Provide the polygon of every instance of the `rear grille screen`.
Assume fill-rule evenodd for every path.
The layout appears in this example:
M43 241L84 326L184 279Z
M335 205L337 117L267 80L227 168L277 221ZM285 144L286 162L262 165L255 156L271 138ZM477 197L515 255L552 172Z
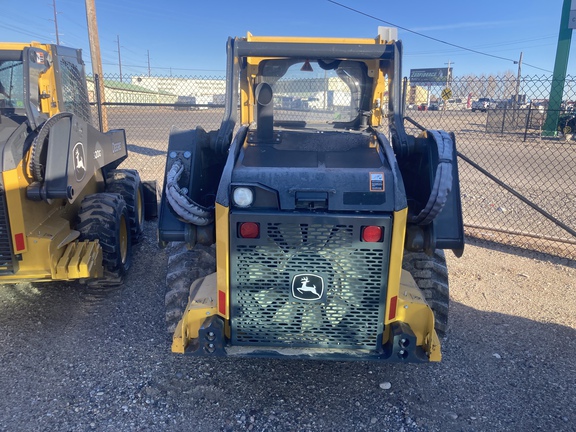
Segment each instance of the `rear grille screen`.
M231 244L231 310L232 343L243 345L377 349L382 331L383 313L388 265L390 219L380 217L375 220L363 218L338 217L266 216L242 215L232 215ZM383 243L360 243L361 225L383 225L385 234ZM243 220L260 223L260 239L239 239L235 229ZM293 297L301 295L318 296L322 284L324 289L322 297L311 301Z

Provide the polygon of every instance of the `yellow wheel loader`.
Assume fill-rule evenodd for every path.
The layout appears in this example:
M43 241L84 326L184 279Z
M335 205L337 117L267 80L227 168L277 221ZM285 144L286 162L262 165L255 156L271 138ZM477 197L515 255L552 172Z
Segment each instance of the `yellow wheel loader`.
M312 38L252 36L227 40L227 88L225 114L219 130L207 132L200 127L192 130L173 130L170 135L164 186L159 215L159 240L164 244L179 242L190 249L171 255L167 277L166 320L173 333L172 351L191 355L420 362L441 360L440 340L447 330L449 293L444 249L451 249L459 256L463 253L464 241L454 134L438 130L423 130L417 137L405 133L401 76L402 43L396 40L394 29L383 29L376 38Z
M142 234L144 218L144 203L143 188L137 171L118 169L119 164L128 157L124 130L112 130L104 133L92 126L87 84L80 50L59 46L33 42L29 43L0 43L0 282L72 280L86 280L94 284L114 285L121 282L131 263L131 246Z

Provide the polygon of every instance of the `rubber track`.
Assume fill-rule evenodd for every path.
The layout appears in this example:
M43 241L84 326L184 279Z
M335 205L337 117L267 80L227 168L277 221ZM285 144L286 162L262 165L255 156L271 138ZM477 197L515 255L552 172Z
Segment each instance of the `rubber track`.
M444 337L448 328L449 304L449 292L448 273L445 255L443 250L436 250L432 257L424 253L404 252L403 269L409 271L420 289L424 293L426 300L434 313L435 319L435 328L440 339Z
M173 333L186 307L188 300L190 287L193 281L214 272L216 267L215 254L215 246L210 246L197 245L191 250L187 249L185 243L169 243L169 256L167 268L165 300L165 318L168 332Z

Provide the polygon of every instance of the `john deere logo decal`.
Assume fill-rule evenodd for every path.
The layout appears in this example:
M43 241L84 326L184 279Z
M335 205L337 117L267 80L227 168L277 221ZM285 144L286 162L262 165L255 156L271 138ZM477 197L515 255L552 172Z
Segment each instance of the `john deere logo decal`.
M83 145L81 142L77 142L73 149L73 160L75 175L77 182L81 182L84 178L86 173L85 156Z
M318 301L323 299L324 295L324 283L323 278L317 275L309 274L298 274L293 277L291 287L291 294L293 298L304 301Z

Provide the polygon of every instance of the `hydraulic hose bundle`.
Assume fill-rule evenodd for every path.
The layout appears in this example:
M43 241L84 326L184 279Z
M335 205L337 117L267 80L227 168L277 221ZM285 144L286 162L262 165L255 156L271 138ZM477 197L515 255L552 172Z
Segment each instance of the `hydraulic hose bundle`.
M176 160L167 175L166 196L168 202L181 221L200 226L204 226L212 223L214 219L213 212L213 208L207 208L193 201L178 184L184 170L184 165L180 160Z

